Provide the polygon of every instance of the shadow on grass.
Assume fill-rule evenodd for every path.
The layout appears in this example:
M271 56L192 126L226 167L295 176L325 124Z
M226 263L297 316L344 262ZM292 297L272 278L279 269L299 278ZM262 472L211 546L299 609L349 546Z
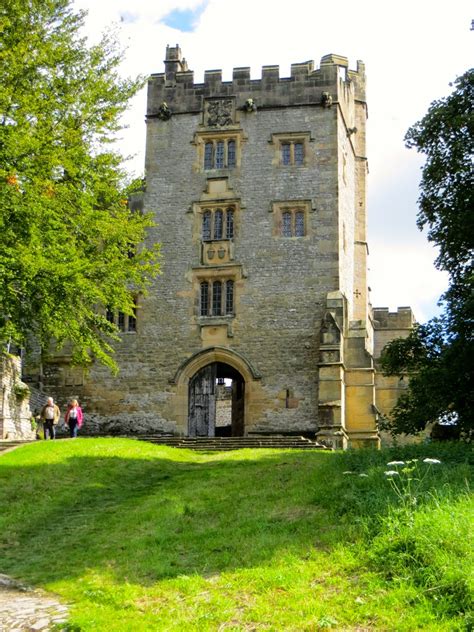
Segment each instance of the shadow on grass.
M207 575L263 564L288 553L303 555L315 547L329 550L338 543L350 541L358 537L357 525L375 513L384 513L393 501L389 487L384 487L383 472L377 463L383 456L378 452L364 457L303 452L265 451L206 457L121 440L116 445L132 445L133 450L118 449L105 455L88 453L86 440L65 444L64 454L54 462L30 463L13 453L0 461L0 547L1 571L33 583L45 583L76 578L95 569L105 569L114 579L147 585L161 579L194 574ZM351 463L355 470L378 468L367 477L347 479L342 473ZM20 449L43 450L47 454L48 447L43 444ZM103 440L103 445L115 446L112 440ZM56 444L55 453L62 449Z

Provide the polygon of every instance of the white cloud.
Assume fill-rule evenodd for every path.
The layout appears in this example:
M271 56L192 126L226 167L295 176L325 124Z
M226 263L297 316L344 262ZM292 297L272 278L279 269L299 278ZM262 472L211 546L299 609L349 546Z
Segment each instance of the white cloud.
M437 253L425 240L417 244L392 243L388 241L379 241L375 251L371 251L369 258L369 285L371 289L371 300L374 307L388 307L394 312L398 306L411 306L417 321L423 322L432 317L439 314L438 300L447 287L447 275L435 269L433 263Z

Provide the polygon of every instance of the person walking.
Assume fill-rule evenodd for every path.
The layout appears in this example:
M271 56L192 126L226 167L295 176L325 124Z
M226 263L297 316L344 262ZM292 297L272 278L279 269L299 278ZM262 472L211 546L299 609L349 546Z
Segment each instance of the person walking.
M44 439L56 439L56 427L59 422L60 416L60 410L58 406L54 403L54 399L52 397L48 397L47 402L43 407L40 414L40 418L43 424L44 432Z
M78 434L78 431L81 427L83 423L83 412L76 399L72 399L70 403L66 412L65 417L65 424L69 427L70 437L72 438L76 438Z

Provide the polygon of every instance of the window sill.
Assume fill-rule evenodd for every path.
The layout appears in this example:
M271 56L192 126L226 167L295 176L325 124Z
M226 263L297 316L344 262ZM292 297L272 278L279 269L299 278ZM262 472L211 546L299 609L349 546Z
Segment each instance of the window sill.
M213 325L226 324L230 321L235 318L235 314L231 314L223 316L212 316L214 315L206 316L201 316L203 315L198 316L198 321L200 325L206 325L211 324Z

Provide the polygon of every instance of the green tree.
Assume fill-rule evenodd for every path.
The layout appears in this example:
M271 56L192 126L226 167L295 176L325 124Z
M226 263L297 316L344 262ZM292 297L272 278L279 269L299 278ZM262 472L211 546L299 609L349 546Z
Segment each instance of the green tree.
M128 209L124 160L112 142L121 128L120 119L130 99L143 84L143 78L125 79L118 76L122 55L113 37L105 36L98 45L89 46L81 34L85 13L72 11L70 0L3 0L0 11L0 343L11 341L22 346L32 335L43 349L48 349L53 341L60 346L68 340L75 362L86 363L96 358L112 367L114 328L105 318L105 308L132 313L134 295L143 291L158 271L158 248L141 247L152 218Z
M385 348L382 358L384 372L390 375L407 373L410 378L408 390L399 398L388 426L395 432L415 433L423 429L427 423L439 420L451 420L469 435L473 427L474 393L473 384L473 327L474 305L473 295L474 209L474 180L473 169L474 147L474 70L470 69L455 81L453 92L447 97L433 103L424 118L409 129L405 139L408 147L414 147L427 157L422 170L417 224L420 229L427 228L428 240L437 245L439 252L435 266L449 273L449 286L441 301L444 308L443 315L415 328L408 338L393 341Z

